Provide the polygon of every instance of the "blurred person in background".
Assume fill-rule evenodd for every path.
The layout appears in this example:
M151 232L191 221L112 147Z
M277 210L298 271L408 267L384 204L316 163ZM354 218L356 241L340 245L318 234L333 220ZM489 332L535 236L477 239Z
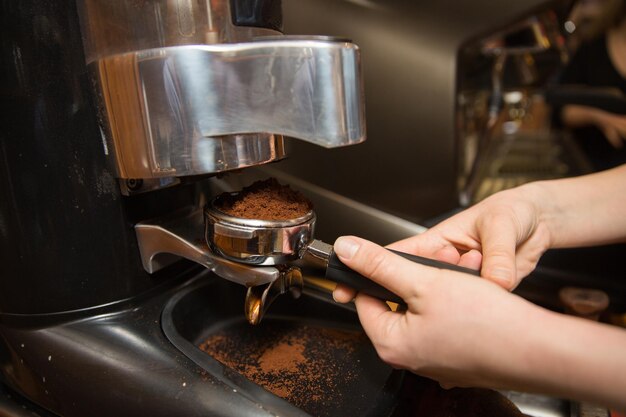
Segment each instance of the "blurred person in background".
M576 4L571 14L569 22L576 27L572 35L574 52L570 60L561 73L558 82L560 87L573 87L566 95L548 95L548 101L553 107L553 123L555 127L571 130L576 141L588 158L594 170L598 171L626 163L626 148L623 143L626 138L626 0L584 0Z

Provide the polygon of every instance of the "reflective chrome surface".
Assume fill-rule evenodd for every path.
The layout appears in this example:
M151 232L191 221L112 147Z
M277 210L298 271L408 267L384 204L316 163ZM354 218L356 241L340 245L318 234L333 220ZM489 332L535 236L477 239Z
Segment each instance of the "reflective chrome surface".
M459 201L462 206L468 206L485 197L478 196L484 170L500 162L489 158L493 147L510 148L510 144L503 143L511 140L526 140L529 136L532 142L539 143L543 140L533 140L546 135L546 130L550 130L550 117L544 109L545 103L539 103L548 74L557 72L562 53L563 39L559 30L559 23L554 11L539 11L534 15L501 29L483 39L471 42L464 49L461 60L469 69L483 64L483 73L489 74L490 84L486 84L477 73L468 73L459 84L457 95L457 110L459 145ZM514 182L510 182L513 186L528 182L527 178ZM536 179L548 179L554 176L548 175ZM538 156L544 153L537 149ZM554 143L554 137L548 140ZM498 179L509 180L505 177ZM547 134L553 136L552 131ZM523 170L530 170L519 166Z
M259 324L269 307L276 298L288 292L294 297L299 297L303 287L303 277L299 268L285 265L274 266L260 266L234 262L212 252L206 244L202 235L203 214L201 209L190 209L164 219L138 223L135 228L143 265L147 272L152 273L166 266L172 259L172 255L182 257L198 263L211 270L220 277L248 287L244 305L244 314L251 325ZM272 261L285 256L265 257ZM312 228L315 215L308 221Z
M299 218L283 221L249 219L232 217L215 208L215 200L205 210L205 239L213 252L233 261L257 265L274 265L283 264L299 258L301 253L313 238L314 228L316 217L312 211Z
M189 45L245 42L259 36L281 35L282 16L274 10L266 10L265 18L273 14L275 19L273 28L235 24L236 16L243 14L241 9L233 11L231 1L215 0L196 1L190 0L76 0L80 22L80 29L84 42L85 58L87 63L118 54L155 48ZM256 2L250 2L247 18L254 20L256 10L264 4Z
M272 39L243 43L181 46L143 50L106 57L92 63L101 87L102 98L111 132L104 132L105 150L115 157L118 174L121 178L145 178L193 175L226 171L269 162L283 157L282 134L330 148L360 143L365 139L365 123L358 47L352 43L321 37Z
M499 391L506 397L515 404L524 415L531 417L581 417L573 412L572 405L569 401L557 398L537 394L527 393L516 391Z
M333 246L327 243L323 242L319 240L313 240L306 248L306 250L301 254L301 258L303 262L303 264L318 269L325 270L328 265L329 261L329 257L333 250Z
M274 281L281 277L281 272L275 267L255 267L230 261L222 257L214 255L209 249L203 238L203 219L202 209L196 209L173 215L169 218L146 222L140 222L135 226L142 262L147 272L152 273L167 265L168 257L158 256L156 255L176 255L196 262L215 272L218 276L242 285L251 286L266 284Z
M271 283L248 288L246 295L244 307L244 311L246 318L250 324L255 325L259 324L272 303L276 298L289 291L295 299L301 295L303 288L303 277L299 268L295 267L289 267L282 273L280 278Z

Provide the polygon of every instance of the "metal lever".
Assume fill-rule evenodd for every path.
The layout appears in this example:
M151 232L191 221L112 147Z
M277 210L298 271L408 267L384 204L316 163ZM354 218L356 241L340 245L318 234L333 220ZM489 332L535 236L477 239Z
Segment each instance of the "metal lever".
M141 257L144 268L148 273L152 273L166 266L159 254L173 254L198 263L211 270L219 276L233 282L250 287L272 283L281 277L281 271L276 267L255 267L231 261L213 254L208 247L204 238L204 224L203 209L187 209L171 216L151 221L138 223L135 227Z
M149 222L138 223L135 228L143 265L147 272L152 273L166 266L158 255L163 254L176 255L196 262L211 270L220 277L248 287L244 307L245 316L251 324L258 324L274 300L282 294L289 292L296 298L300 296L303 286L303 278L299 268L283 266L252 266L227 260L212 253L205 241L203 232L204 220L202 209L188 209L168 217Z

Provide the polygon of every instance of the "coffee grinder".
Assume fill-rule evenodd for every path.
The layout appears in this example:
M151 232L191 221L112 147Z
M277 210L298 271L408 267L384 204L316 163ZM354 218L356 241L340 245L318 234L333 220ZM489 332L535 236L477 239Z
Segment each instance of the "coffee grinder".
M2 5L2 111L0 232L2 276L0 280L0 364L4 389L17 406L6 405L18 415L22 409L42 415L82 416L141 415L307 415L304 411L231 375L225 381L202 365L164 334L164 305L169 305L174 318L179 313L172 301L191 294L189 289L213 281L203 292L223 301L232 297L241 310L242 295L196 261L181 259L177 250L158 249L159 257L141 260L146 245L155 244L140 226L174 222L181 230L205 232L196 215L211 197L209 183L212 177L285 158L283 134L329 148L356 144L366 139L358 47L344 38L282 36L281 0L136 0L56 2L29 0ZM218 261L219 276L231 276L236 282L251 269L225 260Z

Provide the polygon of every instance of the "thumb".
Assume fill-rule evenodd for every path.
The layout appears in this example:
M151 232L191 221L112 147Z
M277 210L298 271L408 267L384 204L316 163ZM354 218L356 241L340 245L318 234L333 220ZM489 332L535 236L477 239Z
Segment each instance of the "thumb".
M491 280L507 290L511 290L517 285L515 256L516 252L516 239L515 232L516 228L509 224L511 220L493 217L482 229L480 238L483 252L481 274L485 278Z
M439 273L438 269L424 266L405 259L378 245L363 239L352 236L345 236L337 239L334 245L334 252L344 264L356 272L383 286L403 299L408 302L409 298L416 297L425 280L431 279Z

